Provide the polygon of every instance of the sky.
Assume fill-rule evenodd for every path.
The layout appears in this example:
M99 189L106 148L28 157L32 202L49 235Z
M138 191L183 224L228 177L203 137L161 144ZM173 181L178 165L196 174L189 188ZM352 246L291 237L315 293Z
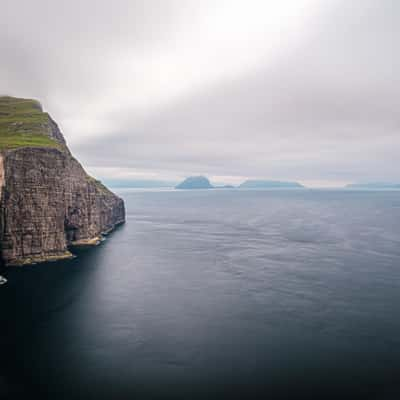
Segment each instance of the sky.
M336 186L354 182L400 182L399 156L400 152L400 1L394 0L131 0L24 0L0 0L0 94L38 99L58 123L73 153L90 173L100 179L153 179L178 180L191 175L207 175L215 183L238 183L247 178L297 181L310 186Z

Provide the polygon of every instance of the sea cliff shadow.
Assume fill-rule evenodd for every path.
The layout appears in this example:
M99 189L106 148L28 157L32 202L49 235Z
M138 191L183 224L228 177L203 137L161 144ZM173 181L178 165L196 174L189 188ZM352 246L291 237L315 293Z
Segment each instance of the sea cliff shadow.
M0 366L0 398L15 398L34 393L41 393L44 397L48 390L51 392L56 390L64 373L78 361L73 351L73 339L81 334L80 327L88 309L82 305L88 300L88 295L94 290L101 290L100 286L95 289L102 259L106 256L109 242L116 241L125 228L121 225L108 235L106 240L97 246L72 249L75 255L74 259L43 263L21 267L2 268L2 272L9 281L0 288L0 341L2 348ZM54 348L59 348L59 354L47 354L46 345L52 341ZM70 344L66 352L66 344Z

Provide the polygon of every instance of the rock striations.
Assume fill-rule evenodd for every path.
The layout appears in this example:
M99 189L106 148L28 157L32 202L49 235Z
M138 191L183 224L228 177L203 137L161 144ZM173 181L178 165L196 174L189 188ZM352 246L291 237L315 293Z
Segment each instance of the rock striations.
M102 234L108 233L117 225L125 221L125 213L123 200L119 198L98 181L89 176L80 164L71 154L57 125L36 101L9 97L0 97L0 228L1 260L4 265L19 265L71 257L70 245L90 245L98 243Z

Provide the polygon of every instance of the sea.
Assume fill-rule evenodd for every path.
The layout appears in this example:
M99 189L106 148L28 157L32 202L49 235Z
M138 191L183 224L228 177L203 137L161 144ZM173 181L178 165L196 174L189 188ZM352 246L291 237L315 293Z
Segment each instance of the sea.
M3 273L8 282L0 286L0 398L101 399L394 399L400 399L400 191L324 190L311 189L273 190L125 190L117 192L126 200L127 220L98 246L74 251L76 259L8 269Z

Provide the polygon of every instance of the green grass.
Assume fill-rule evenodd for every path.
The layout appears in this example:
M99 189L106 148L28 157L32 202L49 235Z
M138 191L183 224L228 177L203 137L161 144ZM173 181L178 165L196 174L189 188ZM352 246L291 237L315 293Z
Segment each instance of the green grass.
M7 114L18 114L35 113L39 114L43 112L40 104L37 100L17 98L12 97L8 96L0 96L0 114L4 113Z
M40 103L35 100L25 99L20 99L4 96L0 98L0 150L11 149L22 147L48 147L61 148L61 145L47 135L50 129L50 119L48 114L43 112Z
M0 130L0 150L13 149L21 147L47 147L60 148L60 146L57 142L50 138L46 136L42 135L20 134L3 135Z

